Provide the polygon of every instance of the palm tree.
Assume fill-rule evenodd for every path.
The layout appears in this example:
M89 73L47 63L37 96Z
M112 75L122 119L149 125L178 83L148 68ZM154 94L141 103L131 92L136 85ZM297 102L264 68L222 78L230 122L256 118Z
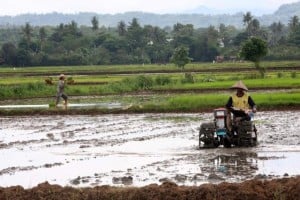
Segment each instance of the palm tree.
M299 24L299 20L298 16L294 15L296 16L294 16L290 19L289 26L291 31L294 31L295 30L298 25L299 27L300 22Z
M250 21L249 25L248 23L247 31L250 37L251 36L257 36L259 32L260 26L260 24L258 20L256 19L252 19L254 20Z
M27 43L29 44L31 41L32 32L33 30L30 24L28 22L24 25L26 26L22 29L22 31L24 35L24 37Z
M95 16L94 16L91 21L92 25L92 30L96 31L97 30L99 29L99 22L97 17Z
M248 27L253 18L253 15L252 17L251 12L247 12L244 16L243 14L243 21L245 26L246 24L246 27Z
M277 45L278 41L282 38L283 34L284 25L280 22L277 23L275 22L273 23L269 26L269 30L270 29L272 34L271 35L270 45L272 46Z
M126 25L124 21L120 21L118 24L118 32L119 36L124 36L126 33Z
M46 39L47 34L46 33L45 27L41 27L39 30L39 34L40 44L40 48L42 52L42 48L44 43Z

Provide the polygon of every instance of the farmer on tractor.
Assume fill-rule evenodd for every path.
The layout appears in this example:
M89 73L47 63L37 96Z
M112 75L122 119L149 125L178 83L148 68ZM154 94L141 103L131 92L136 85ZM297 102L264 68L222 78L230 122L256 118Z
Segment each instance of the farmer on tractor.
M229 148L233 146L238 147L251 147L256 146L257 142L257 130L254 123L251 118L256 111L256 106L252 98L247 93L248 89L243 83L242 81L239 81L230 88L238 90L231 96L228 101L225 108L220 108L214 109L214 120L211 122L205 122L200 125L199 134L199 148L215 148L221 145L227 148ZM230 118L233 114L233 120Z
M231 131L232 127L231 126L231 113L233 113L233 119L237 121L250 121L256 111L256 105L255 103L249 94L247 94L248 89L242 81L238 81L230 88L232 89L236 89L236 93L231 96L225 106L226 106L227 110L227 121L226 119L227 128Z

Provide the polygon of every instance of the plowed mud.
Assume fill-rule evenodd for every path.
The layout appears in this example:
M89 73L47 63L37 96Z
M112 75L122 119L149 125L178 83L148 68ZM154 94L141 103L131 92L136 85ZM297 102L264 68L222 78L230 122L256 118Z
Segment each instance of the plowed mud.
M0 117L0 140L0 187L0 199L57 199L94 199L240 199L244 197L250 199L299 199L300 151L300 111L275 111L270 112L259 112L254 119L258 130L258 146L251 148L234 148L198 149L198 129L201 123L211 121L213 117L210 113L188 114L148 114L96 115L90 116L84 115L17 117ZM240 193L238 198L233 197Z

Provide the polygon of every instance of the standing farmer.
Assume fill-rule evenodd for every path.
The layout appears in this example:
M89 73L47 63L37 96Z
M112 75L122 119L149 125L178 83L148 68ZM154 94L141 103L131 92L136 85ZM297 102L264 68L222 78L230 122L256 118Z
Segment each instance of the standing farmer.
M58 104L60 100L60 98L63 98L64 100L64 104L65 108L67 108L68 98L68 96L64 93L65 81L65 75L63 74L62 73L59 77L59 79L57 89L56 103L55 106L57 107Z

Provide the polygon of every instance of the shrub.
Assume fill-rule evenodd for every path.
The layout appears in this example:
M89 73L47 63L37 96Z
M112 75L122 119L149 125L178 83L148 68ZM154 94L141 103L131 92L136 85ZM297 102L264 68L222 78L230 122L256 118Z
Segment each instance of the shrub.
M186 83L195 83L195 81L194 74L190 73L186 73L185 72L184 77L181 81L183 84Z
M75 83L74 79L72 77L68 77L66 83L67 81L67 84L71 85Z
M296 78L297 77L297 73L295 72L291 72L291 78Z
M52 77L48 77L45 79L45 83L48 85L53 85L53 78Z
M171 83L171 79L167 76L157 76L155 79L155 83L158 85L166 85Z
M153 81L151 77L147 77L143 75L139 75L141 76L137 76L135 79L135 83L138 88L143 90L147 90L152 88L153 86Z
M277 78L281 78L285 76L284 75L282 72L278 72L277 74Z

